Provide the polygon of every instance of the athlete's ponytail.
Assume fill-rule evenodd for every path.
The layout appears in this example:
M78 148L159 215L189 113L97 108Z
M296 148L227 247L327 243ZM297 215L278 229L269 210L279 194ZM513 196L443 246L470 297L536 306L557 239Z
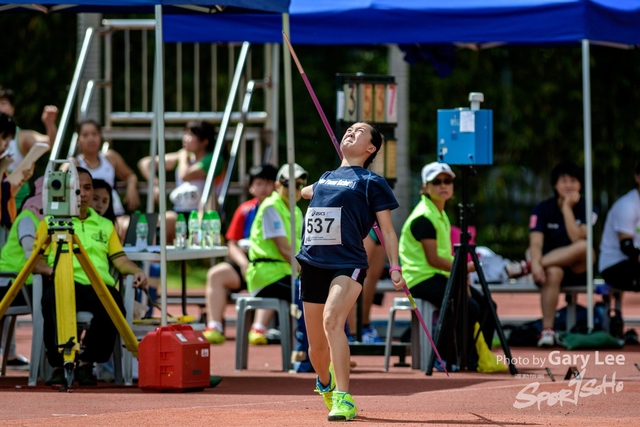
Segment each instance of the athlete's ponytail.
M378 129L377 129L370 123L364 122L371 127L371 142L377 150L369 156L364 163L363 167L366 169L372 163L380 149L382 144L384 140L383 136Z

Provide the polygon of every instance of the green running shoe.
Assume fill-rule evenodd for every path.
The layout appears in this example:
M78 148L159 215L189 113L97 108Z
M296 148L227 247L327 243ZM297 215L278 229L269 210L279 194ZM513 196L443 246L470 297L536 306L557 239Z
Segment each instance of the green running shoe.
M249 344L252 345L267 345L268 341L264 333L264 332L252 329L251 329L248 335Z
M221 344L225 342L226 338L223 333L214 328L207 328L202 332L204 336L210 343L211 344Z
M333 405L328 417L328 421L348 421L356 417L357 411L354 401L350 393L346 392L335 391L333 394Z
M332 409L333 401L333 392L336 387L335 376L332 364L330 364L329 369L330 376L330 380L329 385L325 386L322 385L318 377L316 377L316 387L315 392L321 394L326 406L329 411Z

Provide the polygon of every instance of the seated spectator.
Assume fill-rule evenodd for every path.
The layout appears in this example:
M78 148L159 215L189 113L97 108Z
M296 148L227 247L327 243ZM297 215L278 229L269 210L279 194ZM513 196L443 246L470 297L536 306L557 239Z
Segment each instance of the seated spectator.
M249 238L252 224L260 203L274 191L277 170L274 166L267 164L262 166L256 166L250 170L249 191L253 198L241 204L235 212L226 234L226 238L230 261L220 263L209 269L207 275L206 296L208 324L203 333L211 344L220 344L225 342L223 326L223 316L225 307L227 303L227 291L237 291L248 288L245 278L249 262L247 255L248 248L241 247L238 243L241 239Z
M79 122L77 126L79 155L72 158L74 164L88 170L95 179L102 179L111 186L113 209L119 224L118 229L120 240L124 241L124 234L128 226L128 216L124 216L126 212L118 194L115 190L116 178L126 182L127 186L126 193L124 200L128 211L134 211L140 204L137 186L138 182L137 176L126 163L120 154L111 149L104 153L102 151L103 140L101 127L99 123L91 119L87 119ZM61 169L66 170L67 165L63 165Z
M290 262L292 250L297 253L300 249L303 217L299 207L295 206L295 216L296 236L293 242L291 235L291 220L288 191L289 185L295 185L296 191L296 201L300 201L302 188L306 185L308 174L299 164L294 165L294 179L290 179L289 172L289 164L284 164L278 172L275 191L260 204L251 228L250 237L250 246L248 257L250 263L247 269L246 278L249 292L257 297L282 299L291 303L292 299L291 278L291 266ZM267 326L273 315L273 310L257 310L254 321L249 334L249 343L255 345L267 344L266 332Z
M36 230L43 217L42 202L42 187L44 179L41 177L36 180L32 190L25 200L9 232L7 241L0 254L0 271L19 273L31 256L35 241ZM15 334L10 345L10 351L6 366L11 369L26 369L29 365L28 359L21 355L16 354L15 339ZM0 278L0 299L3 298L12 283L12 279ZM29 275L24 285L31 285L33 281L33 276ZM7 336L9 322L5 322L3 336ZM31 295L31 286L27 286L28 295ZM19 303L23 294L19 294L17 298ZM36 267L36 274L40 272Z
M362 343L368 344L384 342L384 338L380 337L376 329L371 324L371 307L373 304L376 292L376 287L383 274L386 261L386 256L385 251L374 230L372 228L368 235L364 240L364 245L367 255L367 262L369 266L364 280L362 296ZM351 335L355 332L355 327L350 326L355 324L356 314L356 309L355 305L349 315L348 322ZM460 229L456 227L452 227L451 233L452 239L452 244L459 243L460 239ZM469 227L470 234L475 235L475 227ZM469 261L471 261L471 255L469 255ZM473 243L473 236L470 242Z
M101 179L93 179L92 183L93 185L93 195L92 200L90 203L90 207L103 217L109 220L115 224L117 229L116 217L114 212L112 187L105 181Z
M7 114L0 112L0 174L1 178L0 187L0 226L7 230L10 229L17 213L15 196L24 181L28 180L33 175L33 167L29 170L25 170L22 182L17 185L13 185L5 179L9 176L5 170L12 160L11 156L6 154L11 141L14 137L16 132L16 125L12 118Z
M41 119L46 131L46 135L33 130L16 128L15 136L10 142L7 150L12 159L11 163L8 167L8 171L11 172L17 168L34 145L38 142L43 142L47 144L51 147L54 143L57 132L56 120L58 113L58 108L52 105L46 105L42 111ZM15 96L13 91L8 88L0 88L0 112L7 114L13 118L15 114L14 100ZM19 207L30 191L29 185L21 185L15 194L16 204Z
M182 141L182 147L179 151L165 154L165 166L167 171L175 169L175 178L176 188L171 192L170 199L173 203L173 212L168 212L166 217L167 239L168 244L172 244L175 238L175 224L178 213L183 213L186 219L192 210L198 210L200 200L203 193L207 175L213 159L213 152L217 136L214 126L207 122L201 121L195 121L187 124ZM148 156L141 159L138 163L139 170L143 177L148 181L153 178L149 175L152 158ZM224 176L224 165L226 154L226 149L215 166L215 178L214 185L218 185ZM158 202L159 192L157 177L153 177L155 181L154 196L155 201ZM156 156L156 172L159 160Z
M636 167L634 176L636 187L615 202L607 214L600 247L599 267L601 275L608 284L617 289L637 292L640 291L640 162Z
M586 224L586 211L584 199L580 195L582 184L582 170L572 162L563 162L554 167L551 173L551 182L555 195L534 207L529 223L530 237L530 264L523 264L524 268L529 265L534 282L541 287L541 301L543 329L537 347L553 347L557 341L553 326L560 288L564 286L584 286L586 282L587 257ZM590 220L595 223L597 216L595 211Z
M100 216L89 206L93 198L93 188L91 175L85 168L77 167L81 203L79 217L73 217L73 229L80 231L77 235L108 290L123 314L124 310L122 296L115 286L115 281L109 272L110 262L123 275L134 275L134 286L144 288L147 284L147 278L142 270L126 258L112 222ZM112 354L117 334L117 330L79 263L75 258L73 263L76 307L76 311L87 311L92 313L91 328L87 331L83 340L83 351L77 355L78 362L74 377L81 386L97 385L93 372L93 363L106 363ZM52 274L55 254L50 250L45 261L41 260L39 266L47 279L42 299L42 308L44 320L44 340L49 364L54 368L51 378L44 383L47 385L67 385L63 365L63 358L59 350L56 334L56 305ZM41 222L37 231L37 236L49 232L46 219Z
M433 162L424 166L421 173L423 185L421 200L409 216L402 228L399 244L402 272L413 297L427 300L435 306L441 308L454 260L451 238L451 225L444 209L446 202L453 197L455 175L448 164ZM473 287L468 286L468 337L473 340L475 323L480 323L487 342L491 342L496 327L492 316L488 316L482 325L482 317L491 310L484 296ZM467 272L476 271L473 262L467 262ZM445 332L451 323L449 319L445 319ZM440 351L444 358L445 351L443 347Z

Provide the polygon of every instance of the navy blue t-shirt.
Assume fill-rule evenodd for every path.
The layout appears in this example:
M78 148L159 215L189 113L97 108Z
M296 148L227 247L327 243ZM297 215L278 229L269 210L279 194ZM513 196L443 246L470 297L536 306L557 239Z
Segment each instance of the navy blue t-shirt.
M567 233L563 215L559 206L557 197L552 197L540 203L534 207L530 220L529 229L530 232L540 232L544 234L543 245L543 255L554 249L570 245L571 241ZM577 204L573 207L573 211L577 224L581 225L586 223L585 216L586 210L584 198L581 197ZM594 214L592 221L594 224L597 216L594 208Z
M303 226L302 246L300 251L297 255L297 259L318 267L331 269L338 268L368 268L366 252L362 241L367 235L376 220L375 213L384 210L393 210L399 206L391 189L384 178L361 167L341 167L336 170L327 172L313 185L313 194ZM341 223L341 244L325 245L305 245L305 235L307 228L315 226L309 217L309 212L314 208L328 208L342 208L340 213Z

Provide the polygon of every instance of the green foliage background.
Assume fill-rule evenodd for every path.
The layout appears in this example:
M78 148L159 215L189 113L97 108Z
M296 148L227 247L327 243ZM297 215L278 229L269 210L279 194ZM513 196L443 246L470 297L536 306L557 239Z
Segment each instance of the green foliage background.
M478 242L510 258L521 258L528 241L528 215L534 204L552 194L548 179L551 168L561 160L571 159L580 164L584 162L581 49L576 46L538 47L509 46L478 51L458 49L453 74L441 79L428 62L410 66L410 158L413 203L418 199L420 169L426 162L435 161L436 109L466 106L469 91L482 91L486 97L482 108L492 109L494 116L494 166L478 167L478 177L471 182L470 195L476 209L471 221L478 227ZM640 70L640 51L591 46L593 169L594 203L601 212L595 235L597 244L608 206L633 185L632 172L640 153L637 137L640 131L638 74ZM0 44L0 84L16 90L17 121L20 126L43 131L39 113L45 104L56 104L62 109L75 64L76 49L76 16L72 14L0 14L0 24L4 30L4 43ZM335 73L360 73L387 74L387 48L383 46L297 46L296 50L329 120L335 117ZM296 160L310 171L312 179L337 164L337 159L302 81L296 73L294 79ZM146 150L146 145L115 147L133 167ZM167 109L175 102L175 67L166 66ZM228 83L227 75L217 78L221 89L218 110L222 109ZM260 77L261 49L254 48L254 77ZM281 160L286 159L284 131L280 134ZM451 221L457 223L455 200L449 206ZM167 62L171 61L175 48L169 44L166 49ZM184 64L192 63L189 49L184 48ZM139 61L139 52L133 52L132 61ZM260 109L260 99L254 102L254 109ZM284 130L284 117L281 112L281 129ZM123 86L122 79L113 84ZM153 55L153 43L148 48Z
M0 45L0 85L13 89L16 94L15 104L16 110L15 118L18 125L23 128L33 129L44 133L44 127L40 121L40 117L43 107L48 104L63 105L67 95L67 89L73 74L76 58L76 14L56 14L50 15L15 13L0 13L0 26L3 30L3 39Z

